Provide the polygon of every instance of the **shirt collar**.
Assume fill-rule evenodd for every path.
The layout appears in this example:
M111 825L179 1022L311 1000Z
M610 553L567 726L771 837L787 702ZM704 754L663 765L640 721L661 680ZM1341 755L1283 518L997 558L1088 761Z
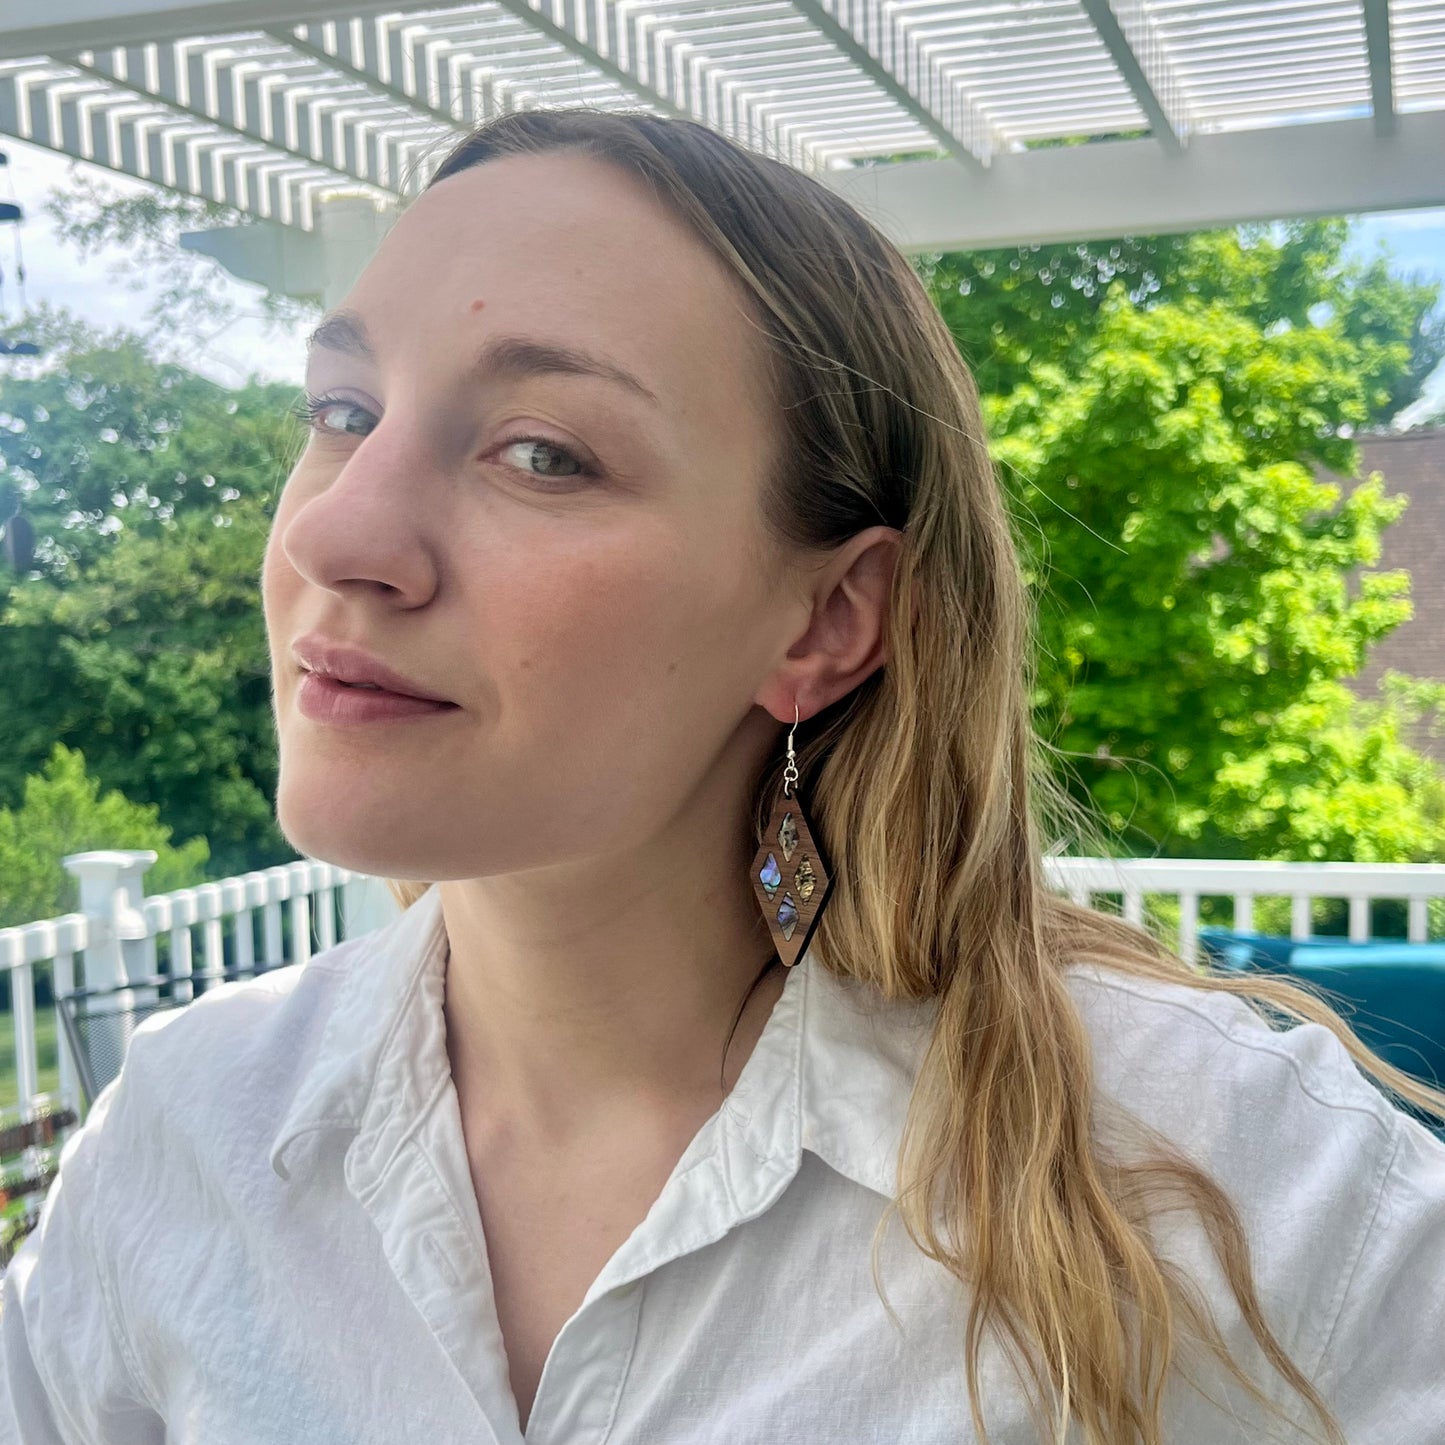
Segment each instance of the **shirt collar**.
M399 1117L408 1104L418 1105L425 1096L422 1075L449 1070L442 1010L446 937L438 887L434 883L423 896L378 930L341 943L307 960L287 1004L306 1012L318 1005L315 992L321 990L325 1018L319 1041L302 1068L297 1086L271 1144L270 1166L283 1180L292 1177L287 1157L296 1141L330 1128L360 1129L373 1098L381 1097ZM408 1061L413 1069L397 1068Z
M852 1181L890 1198L895 1194L897 1156L910 1095L931 1029L933 1005L887 1002L872 986L841 978L823 967L810 947L786 976L783 990L721 1111L730 1129L751 1157L792 1175L805 1148ZM443 1010L446 937L438 885L382 928L317 955L301 967L331 985L324 1026L270 1146L270 1165L282 1179L291 1179L293 1144L327 1129L406 1129L450 1073ZM291 997L303 1009L308 992L300 980Z

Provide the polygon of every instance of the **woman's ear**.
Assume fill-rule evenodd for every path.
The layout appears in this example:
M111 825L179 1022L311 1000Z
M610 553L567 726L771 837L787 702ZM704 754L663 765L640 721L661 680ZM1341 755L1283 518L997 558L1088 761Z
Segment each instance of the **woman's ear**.
M778 679L781 710L760 699L775 715L790 721L795 697L801 718L811 717L855 689L886 661L887 624L897 563L901 551L902 533L894 528L877 525L851 537L817 573L812 594L812 611L805 631L788 650L786 675Z

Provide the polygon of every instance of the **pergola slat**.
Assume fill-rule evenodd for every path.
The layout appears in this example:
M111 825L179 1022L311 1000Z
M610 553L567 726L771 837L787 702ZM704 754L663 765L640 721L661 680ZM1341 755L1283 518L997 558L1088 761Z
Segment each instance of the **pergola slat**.
M490 116L552 102L689 117L824 178L860 166L883 172L899 153L947 156L955 187L1049 141L1097 140L1098 146L1067 146L1059 183L1067 190L1092 185L1098 150L1145 129L1171 183L1191 150L1206 139L1292 130L1322 148L1331 121L1365 116L1380 149L1361 166L1395 176L1406 120L1445 111L1445 0L479 0L446 4L372 0L67 0L61 16L41 17L32 3L0 0L0 129L59 151L294 227L311 228L315 202L350 190L393 203L415 192L436 149ZM1439 157L1410 192L1414 204L1445 202ZM1323 156L1315 189L1321 196L1342 191L1328 182ZM901 226L924 231L922 198ZM1160 207L1161 228L1178 223Z
M1372 104L1377 133L1383 136L1393 134L1396 125L1393 90L1389 8L1388 0L1363 0Z
M1188 128L1180 81L1145 7L1139 0L1080 0L1150 125L1152 133L1168 149L1177 153Z

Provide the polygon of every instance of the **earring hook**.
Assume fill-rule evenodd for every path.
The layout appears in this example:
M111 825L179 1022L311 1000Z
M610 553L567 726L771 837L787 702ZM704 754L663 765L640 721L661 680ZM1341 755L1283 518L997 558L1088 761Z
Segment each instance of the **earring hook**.
M794 749L794 736L799 718L799 709L795 698L795 720L788 737L787 754L787 762L784 773L783 793L785 797L792 797L791 786L797 783L799 778Z

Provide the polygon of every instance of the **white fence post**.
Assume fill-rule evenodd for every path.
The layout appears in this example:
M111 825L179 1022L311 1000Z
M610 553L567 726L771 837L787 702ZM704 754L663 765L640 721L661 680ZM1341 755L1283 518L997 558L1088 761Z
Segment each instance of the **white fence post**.
M143 874L157 859L155 850L104 850L67 855L61 863L79 881L79 911L88 916L89 932L84 954L85 989L111 989L146 977L149 969L148 930L141 907L144 897ZM137 992L126 989L112 996L115 1013L98 1015L88 1026L92 1034L105 1034L117 1057L121 1057L136 1026L132 1011L137 1001ZM156 992L148 987L141 1002L155 1002Z
M62 1099L80 1116L85 1109L76 1062L69 1046L68 1037L59 1017L61 997L74 989L74 954L68 950L57 950L52 962L52 1000L55 1013L58 1075L58 1091ZM14 997L14 972L11 976L12 1001ZM21 1084L20 1099L25 1098L25 1086Z

